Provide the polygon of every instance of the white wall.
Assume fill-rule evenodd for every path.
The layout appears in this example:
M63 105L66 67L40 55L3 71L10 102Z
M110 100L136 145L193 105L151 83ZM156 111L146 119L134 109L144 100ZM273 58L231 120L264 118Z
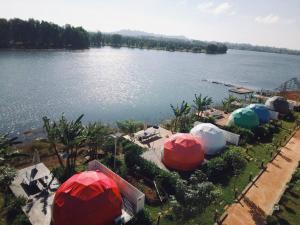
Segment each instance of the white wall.
M122 195L133 205L135 213L136 213L143 209L144 207L145 197L144 193L143 193L136 188L118 175L102 164L98 161L94 160L88 163L88 170L91 171L91 170L95 171L97 170L103 173L112 179L116 182Z

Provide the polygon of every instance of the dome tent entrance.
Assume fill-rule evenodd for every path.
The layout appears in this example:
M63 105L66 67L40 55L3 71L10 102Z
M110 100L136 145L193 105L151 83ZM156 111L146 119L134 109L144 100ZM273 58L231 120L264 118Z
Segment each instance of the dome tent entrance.
M259 124L259 119L255 112L248 108L240 108L231 113L227 125L230 126L236 126L248 129L251 129L257 127Z
M83 225L87 224L92 225L109 225L114 223L114 220L122 214L122 199L120 193L116 184L113 180L102 173L95 171L87 171L74 175L61 185L55 194L53 206L53 221L55 225L64 225L68 224L77 225Z
M265 105L261 104L251 104L247 107L245 107L250 109L256 113L259 119L259 122L262 124L268 123L270 120L271 115L269 110Z
M213 155L218 153L225 147L226 143L226 142L223 131L221 129L214 125L210 123L201 123L191 129L190 133L200 140L203 144L203 147L205 154L209 155Z
M190 171L195 169L201 165L204 159L204 153L202 145L199 140L190 134L179 133L170 137L164 144L164 152L163 156L162 161L168 168L173 169L180 171Z
M273 96L266 101L265 106L271 110L278 112L281 114L288 114L290 112L289 105L288 101L283 97L279 96Z

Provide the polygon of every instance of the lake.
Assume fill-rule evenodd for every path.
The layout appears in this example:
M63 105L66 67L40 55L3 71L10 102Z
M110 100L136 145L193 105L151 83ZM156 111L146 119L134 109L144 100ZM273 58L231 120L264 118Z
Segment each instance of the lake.
M283 82L293 77L300 77L300 57L298 56L230 50L224 55L213 55L123 48L119 49L106 47L98 49L92 49L81 51L51 50L0 50L0 132L9 132L16 133L32 128L42 127L42 116L47 116L53 119L57 118L64 112L68 118L75 118L84 112L86 121L100 121L113 124L115 120L133 119L142 120L151 123L157 123L171 116L170 103L175 104L185 100L191 103L196 92L213 97L215 103L219 102L228 95L228 87L203 81L205 79L240 85L256 89L273 89L277 87Z

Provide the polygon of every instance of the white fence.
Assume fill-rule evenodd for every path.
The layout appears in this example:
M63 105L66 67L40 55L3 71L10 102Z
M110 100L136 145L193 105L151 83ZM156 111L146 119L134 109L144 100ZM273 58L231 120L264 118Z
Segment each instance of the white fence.
M98 170L98 171L103 173L112 179L116 182L122 195L130 202L133 207L134 214L135 213L137 213L144 208L145 197L144 193L143 193L136 188L118 175L102 164L98 161L94 160L88 163L88 170L90 171L94 171Z
M273 120L278 120L278 117L279 113L275 111L269 110L270 114L270 118Z
M239 145L240 135L234 133L221 129L223 132L224 136L226 140L226 142L233 144L237 146Z

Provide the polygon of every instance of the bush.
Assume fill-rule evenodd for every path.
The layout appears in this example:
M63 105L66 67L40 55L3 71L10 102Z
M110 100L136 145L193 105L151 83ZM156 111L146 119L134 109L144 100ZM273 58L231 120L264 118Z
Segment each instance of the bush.
M280 224L277 222L277 218L275 216L269 215L266 217L266 224L269 225L275 225Z
M17 215L16 216L11 224L12 225L31 225L30 221L28 219L25 214L22 213Z
M7 219L10 221L14 221L16 215L23 214L21 207L25 206L26 204L26 199L23 197L16 197L12 195L11 195L9 199L8 198L7 211Z
M236 147L232 147L232 148L227 150L222 156L218 156L210 160L207 164L203 166L203 171L205 171L207 176L210 181L219 182L226 180L225 178L230 175L239 173L241 171L245 168L247 162L245 158L242 154L240 148Z
M164 190L165 191L170 195L174 195L176 192L176 184L177 180L181 179L177 173L175 172L169 173L164 171L162 169L157 177L159 183Z
M232 126L228 127L223 127L224 129L229 131L240 135L240 144L242 145L248 143L253 143L255 140L255 136L253 132L251 130L235 126Z
M124 141L123 140L124 150L124 157L126 165L128 169L133 171L134 172L138 172L142 175L147 177L148 178L153 180L157 178L159 183L168 194L174 194L175 192L176 180L181 178L175 173L169 173L163 170L162 170L153 163L148 161L141 157L141 155L143 151L143 149L139 146L130 142Z
M152 223L152 222L149 212L145 209L141 211L132 218L127 224L130 225L151 225Z
M209 180L216 181L220 180L221 178L223 181L224 175L224 171L228 170L227 169L227 165L225 161L222 157L216 157L212 159L207 163L206 169L207 175L209 179Z
M247 162L246 160L241 154L238 150L238 148L233 148L228 150L221 156L225 159L224 160L227 165L227 168L235 174L239 173L239 172L245 168Z

